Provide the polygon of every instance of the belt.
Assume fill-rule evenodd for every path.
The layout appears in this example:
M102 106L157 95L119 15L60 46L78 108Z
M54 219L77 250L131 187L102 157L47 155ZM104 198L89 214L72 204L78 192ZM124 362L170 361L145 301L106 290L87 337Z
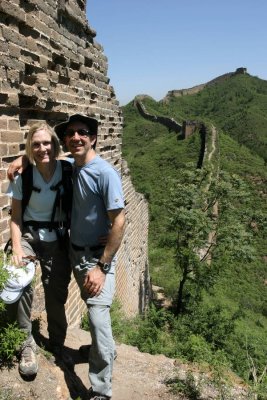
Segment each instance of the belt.
M105 246L104 245L100 245L89 247L86 246L86 247L75 245L77 244L71 243L72 248L76 251L85 251L87 247L91 251L96 251L102 249L104 249Z
M29 226L33 227L34 230L39 229L44 229L42 228L51 229L56 229L62 226L66 227L67 226L67 222L65 221L53 221L55 222L47 221L38 221L30 220L28 221L23 221L23 225L25 226Z

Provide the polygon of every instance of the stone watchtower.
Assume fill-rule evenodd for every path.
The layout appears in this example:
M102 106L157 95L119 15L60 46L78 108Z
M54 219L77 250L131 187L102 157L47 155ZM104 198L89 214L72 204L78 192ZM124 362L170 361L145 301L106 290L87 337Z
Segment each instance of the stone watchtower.
M5 193L8 185L6 172L9 162L24 152L26 135L29 128L35 121L44 120L52 127L72 114L77 112L96 117L99 122L99 131L97 151L120 171L123 182L126 204L127 226L124 240L118 255L117 288L117 296L120 300L127 315L131 316L144 309L148 300L149 277L147 259L147 242L148 214L147 205L143 197L134 191L127 167L121 156L122 130L122 115L112 87L107 76L107 59L103 53L103 48L95 40L96 32L88 26L85 12L86 0L1 0L0 5L0 170L1 181L0 202L0 243L2 247L9 237L9 218L8 214L9 200ZM72 281L67 305L69 322L76 323L80 318L83 308L75 282ZM36 301L36 307L41 310L43 301ZM41 290L37 284L36 293Z

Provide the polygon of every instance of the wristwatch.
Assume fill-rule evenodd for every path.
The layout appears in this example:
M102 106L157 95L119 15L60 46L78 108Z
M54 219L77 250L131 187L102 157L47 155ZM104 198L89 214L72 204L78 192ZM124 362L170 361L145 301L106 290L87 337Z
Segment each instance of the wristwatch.
M103 273L106 274L110 271L111 267L111 264L109 263L102 263L99 259L97 263L97 264L100 268Z

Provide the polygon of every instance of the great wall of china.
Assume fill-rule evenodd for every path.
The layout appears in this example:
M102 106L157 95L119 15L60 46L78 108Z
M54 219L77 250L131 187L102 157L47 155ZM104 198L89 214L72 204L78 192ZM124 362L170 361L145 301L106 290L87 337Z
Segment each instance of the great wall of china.
M29 128L35 121L44 120L52 127L58 122L66 119L68 114L78 112L96 117L100 123L97 150L102 156L116 167L122 176L126 204L127 226L123 242L118 255L117 282L117 295L127 316L132 316L144 310L148 302L150 289L147 250L148 220L148 206L143 196L136 192L132 184L127 165L122 159L121 153L122 133L122 114L112 86L107 75L108 64L101 45L95 39L96 33L88 24L86 17L86 0L45 0L1 0L0 5L0 172L1 179L0 196L0 244L2 248L9 237L9 217L8 213L10 202L6 192L8 186L7 169L10 162L24 152L26 135ZM73 279L70 286L67 308L68 322L73 325L78 323L85 308ZM35 290L35 310L40 312L44 310L42 287L39 273Z
M183 140L194 134L198 133L200 136L200 148L196 168L207 168L209 172L208 174L207 181L205 181L205 192L208 193L210 186L212 180L218 178L220 166L220 156L218 130L213 126L206 126L203 122L199 121L186 120L181 123L178 122L172 118L164 116L159 116L149 112L144 104L143 100L150 96L142 95L137 95L134 100L134 106L142 117L156 123L162 124L164 126L171 132L175 132L180 139ZM214 228L208 233L207 242L205 247L197 250L199 257L209 265L211 262L211 254L210 249L216 244L216 225L218 217L218 202L216 201L212 207L212 217L214 224ZM219 77L217 81L231 76L231 74L226 74L222 77ZM204 85L201 90L205 87ZM239 73L244 73L240 71Z
M135 97L134 101L134 105L142 117L149 120L163 125L169 130L179 134L180 139L186 139L198 130L201 138L201 146L197 163L197 168L201 168L203 163L205 153L206 145L206 127L202 122L198 121L194 121L188 120L181 123L178 122L174 119L169 117L152 114L148 112L142 100L147 96L141 95Z

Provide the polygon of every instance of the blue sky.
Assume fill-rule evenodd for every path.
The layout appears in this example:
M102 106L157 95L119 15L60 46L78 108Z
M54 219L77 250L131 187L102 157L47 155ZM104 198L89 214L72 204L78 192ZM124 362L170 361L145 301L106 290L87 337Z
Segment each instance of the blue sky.
M239 67L245 67L251 75L267 80L267 0L124 0L87 0L87 16L90 26L96 30L97 34L95 40L103 46L105 54L108 58L110 84L114 87L117 98L122 106L126 104L139 94L146 94L152 96L157 101L163 98L169 90L188 88L208 81L222 74L233 71Z

